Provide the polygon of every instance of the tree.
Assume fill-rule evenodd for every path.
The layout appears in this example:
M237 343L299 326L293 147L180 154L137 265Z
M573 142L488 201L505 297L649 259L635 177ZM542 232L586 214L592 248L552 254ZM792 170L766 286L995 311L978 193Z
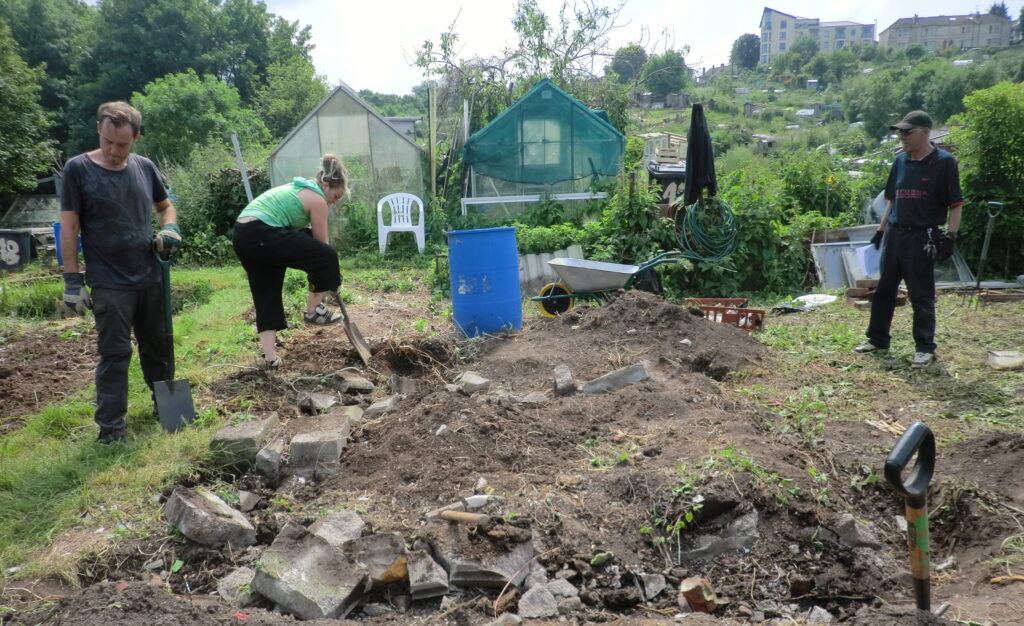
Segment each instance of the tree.
M806 65L815 55L819 53L820 45L815 38L805 35L801 35L793 42L789 49L800 58L800 67Z
M617 74L619 83L625 84L630 83L639 77L643 67L647 59L647 54L643 47L636 43L632 43L624 47L620 48L616 51L609 68Z
M754 34L744 34L735 40L733 44L730 56L730 64L734 66L746 69L753 69L757 65L760 54L760 38Z
M258 87L254 100L254 108L276 141L286 135L327 95L326 77L317 75L311 62L297 55L287 61L275 63L268 67L265 86Z
M142 113L145 133L138 144L138 150L165 163L184 163L194 149L211 141L228 142L231 134L236 132L242 144L262 144L270 140L266 126L249 110L240 107L240 98L237 90L211 75L199 76L190 69L183 73L171 74L147 84L143 91L132 96L131 103Z
M657 97L661 97L669 93L675 93L681 91L688 84L689 72L682 54L675 50L671 49L662 54L650 57L644 67L643 72L643 82L648 91Z
M1010 19L1009 11L1007 6L1004 2L1000 1L998 2L993 2L988 11L988 14L1005 18Z
M974 258L980 248L987 218L985 207L987 201L1003 201L1007 209L999 217L999 227L993 232L988 267L1007 268L1012 276L1024 263L1024 248L1019 244L1024 237L1024 211L1013 210L1024 203L1024 90L1024 83L1003 82L989 88L977 90L964 98L966 110L958 119L966 125L953 131L953 140L958 147L966 206L963 215L964 252Z
M42 70L30 68L15 51L16 45L6 22L0 21L0 108L4 113L0 117L0 195L7 195L34 188L38 174L45 171L52 157L45 137L49 123L39 102L40 82L43 76Z

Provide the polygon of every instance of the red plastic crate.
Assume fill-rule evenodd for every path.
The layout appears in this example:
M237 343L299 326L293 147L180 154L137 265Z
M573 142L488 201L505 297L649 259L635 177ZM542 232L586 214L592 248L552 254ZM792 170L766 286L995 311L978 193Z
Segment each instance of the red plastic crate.
M703 305L698 307L704 314L705 318L716 322L735 325L741 329L748 331L759 330L763 327L766 311L758 309L749 309L732 306L713 306Z
M686 298L683 303L687 306L695 306L699 308L705 306L728 307L737 307L741 308L746 306L747 298Z

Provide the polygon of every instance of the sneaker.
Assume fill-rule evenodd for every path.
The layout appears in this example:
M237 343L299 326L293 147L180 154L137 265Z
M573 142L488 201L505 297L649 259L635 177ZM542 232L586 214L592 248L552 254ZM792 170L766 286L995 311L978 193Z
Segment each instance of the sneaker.
M329 310L322 302L311 312L304 313L304 318L306 322L315 325L328 325L336 323L342 320L342 314L338 311Z
M102 445L109 445L119 443L125 443L127 438L123 428L107 429L101 429L96 442Z
M933 363L935 358L933 353L921 352L916 352L911 362L911 368L923 368Z
M880 347L874 344L870 341L867 341L853 348L854 353L864 354L878 352L885 352L889 349Z

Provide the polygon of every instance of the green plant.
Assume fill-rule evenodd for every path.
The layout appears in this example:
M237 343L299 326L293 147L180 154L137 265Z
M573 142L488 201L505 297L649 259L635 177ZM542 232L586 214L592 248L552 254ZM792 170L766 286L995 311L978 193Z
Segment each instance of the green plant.
M648 514L651 524L642 526L638 531L647 537L651 544L659 550L667 563L676 564L682 562L682 532L697 522L697 514L702 510L704 498L697 490L697 485L701 478L700 472L689 472L684 464L676 468L680 475L678 480L664 497L652 503L648 509ZM675 559L672 555L673 543L675 548Z
M750 457L748 451L741 449L726 448L721 450L713 450L705 460L703 467L707 468L716 467L719 457L729 467L736 470L748 472L754 479L756 484L769 491L781 505L788 505L792 498L798 498L801 494L801 489L795 485L793 479L783 477L760 466Z

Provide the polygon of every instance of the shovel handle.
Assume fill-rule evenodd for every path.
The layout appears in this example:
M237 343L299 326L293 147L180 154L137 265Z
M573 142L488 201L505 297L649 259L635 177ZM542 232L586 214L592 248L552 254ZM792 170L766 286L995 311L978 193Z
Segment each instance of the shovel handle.
M930 612L930 583L929 564L930 544L926 503L926 491L934 473L935 453L934 435L923 422L917 421L910 426L897 442L886 461L884 470L886 478L896 491L905 497L905 514L908 525L908 540L911 562L911 572L914 584L916 606L921 611ZM902 480L902 473L916 453L917 460L906 481Z
M440 512L439 518L450 521L464 523L477 526L488 526L491 520L489 516L485 514L479 514L460 511L449 510Z

